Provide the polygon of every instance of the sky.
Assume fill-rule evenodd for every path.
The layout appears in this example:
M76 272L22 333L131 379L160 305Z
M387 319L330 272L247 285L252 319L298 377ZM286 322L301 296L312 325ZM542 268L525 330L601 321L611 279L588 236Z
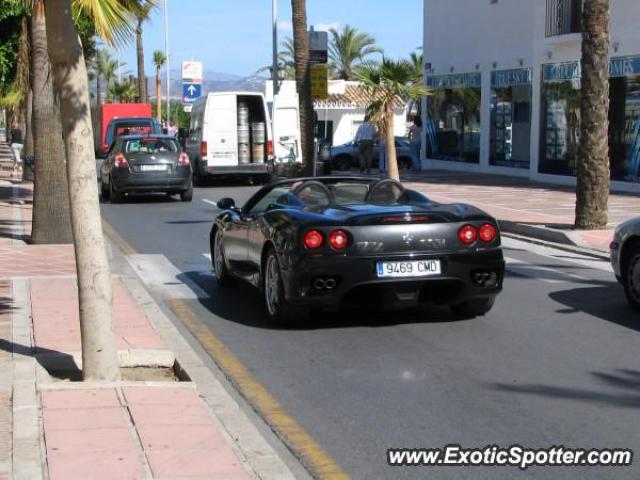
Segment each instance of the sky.
M171 63L172 68L179 68L183 60L203 61L205 70L245 76L252 75L260 68L271 63L271 0L167 0L168 4ZM349 24L374 36L387 55L393 57L407 57L409 53L422 44L423 0L307 0L308 23L318 30L324 30ZM152 54L154 50L164 50L164 20L162 12L163 0L158 0L159 7L144 28L144 41L147 75L153 75ZM280 25L279 40L292 35L291 24L291 2L287 0L278 0ZM136 73L135 40L120 52L121 61L125 63L122 74Z

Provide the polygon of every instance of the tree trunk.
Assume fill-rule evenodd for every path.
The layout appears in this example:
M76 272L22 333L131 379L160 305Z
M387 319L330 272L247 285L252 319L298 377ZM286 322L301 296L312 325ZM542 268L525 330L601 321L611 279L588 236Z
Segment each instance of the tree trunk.
M306 5L305 0L292 0L292 14L294 34L294 44L296 79L297 89L299 96L301 139L304 170L305 175L312 175L314 154L313 115L313 106L311 94L311 83L309 53L309 46L307 26Z
M395 141L394 113L392 108L386 107L385 110L385 124L387 148L387 164L389 178L399 181L400 179L397 159L397 155Z
M144 54L142 34L142 20L138 20L136 31L137 62L138 68L138 91L140 102L145 103L148 101L146 89L146 79L144 59Z
M33 244L66 244L73 242L69 204L69 192L65 166L65 158L59 109L54 96L50 62L47 48L46 25L43 0L38 0L34 3L31 24L31 48L33 105L34 161L35 170L32 239Z
M161 87L160 69L158 68L156 72L156 109L158 123L162 121L162 120Z
M25 107L25 119L24 142L24 155L25 159L29 158L33 158L34 154L34 147L33 120L33 94L31 88L28 89L27 99Z
M610 173L608 136L609 124L609 75L608 71L609 29L610 17L609 0L585 0L583 10L581 110L581 129L577 178L577 197L575 227L581 229L599 229L606 228L608 221L608 204Z
M45 4L47 36L55 89L59 97L67 158L67 172L69 184L72 223L77 267L82 345L83 373L84 380L115 381L119 379L119 367L112 325L112 297L111 278L102 229L96 182L96 172L87 73L81 43L72 20L71 0L47 0Z
M99 108L102 104L101 80L101 75L99 69L96 69L96 104L99 111Z
M29 33L28 20L26 16L21 19L21 31L19 41L17 61L16 76L15 82L17 87L23 96L19 104L14 109L14 120L16 127L20 129L22 136L22 143L26 143L26 137L28 101L30 86L29 75L30 71L29 58L30 58Z

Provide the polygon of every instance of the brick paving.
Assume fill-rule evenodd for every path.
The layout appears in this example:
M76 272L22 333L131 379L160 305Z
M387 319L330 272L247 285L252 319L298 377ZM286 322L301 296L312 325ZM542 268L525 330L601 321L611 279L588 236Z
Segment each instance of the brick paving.
M11 286L9 282L4 281L0 281L0 480L9 479L11 475L12 437L12 379L13 375L12 366L12 355L11 348L9 343L12 338L11 323L11 310L12 306L11 293Z
M419 174L408 174L402 178L409 187L421 191L434 201L445 203L461 202L475 205L485 210L499 220L558 229L571 232L571 236L579 245L606 251L613 236L613 231L619 223L640 215L640 195L616 193L611 194L609 204L609 224L607 229L596 231L576 231L572 229L575 212L575 189L535 182L521 178L482 174L473 174L447 171L427 170Z

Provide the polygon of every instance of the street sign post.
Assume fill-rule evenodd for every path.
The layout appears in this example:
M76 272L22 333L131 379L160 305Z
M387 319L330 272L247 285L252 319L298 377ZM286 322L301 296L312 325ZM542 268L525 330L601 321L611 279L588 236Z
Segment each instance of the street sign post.
M186 106L192 105L196 100L202 96L203 70L203 65L201 62L189 61L182 62L182 103Z

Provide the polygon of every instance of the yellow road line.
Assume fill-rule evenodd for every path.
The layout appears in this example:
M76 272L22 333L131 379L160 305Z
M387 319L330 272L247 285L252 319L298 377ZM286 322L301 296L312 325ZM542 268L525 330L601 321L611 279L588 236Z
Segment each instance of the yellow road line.
M285 412L282 407L254 377L250 374L248 370L207 327L197 322L191 309L182 300L170 300L168 303L173 312L178 316L197 339L239 392L259 415L260 415L315 478L322 480L346 480L350 478L341 468L315 441L303 428L300 424ZM125 255L137 255L136 249L125 240L107 221L103 220L103 229L106 233Z
M136 249L125 240L107 221L103 219L102 224L103 230L119 248L125 255L134 255L138 253Z
M208 328L197 322L188 306L182 300L172 300L168 302L171 308L198 340L236 388L255 410L270 426L315 478L323 480L341 480L350 478L335 462L295 420L285 412L281 406L249 372L245 366L240 362Z

